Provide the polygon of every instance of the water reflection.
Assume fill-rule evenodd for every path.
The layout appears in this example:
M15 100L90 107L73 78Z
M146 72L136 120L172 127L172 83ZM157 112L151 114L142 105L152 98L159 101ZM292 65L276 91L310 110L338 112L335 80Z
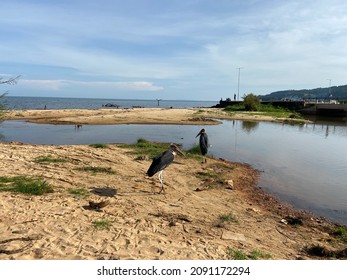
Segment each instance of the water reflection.
M250 133L255 130L259 126L259 122L247 121L242 121L242 130L243 130L248 133Z

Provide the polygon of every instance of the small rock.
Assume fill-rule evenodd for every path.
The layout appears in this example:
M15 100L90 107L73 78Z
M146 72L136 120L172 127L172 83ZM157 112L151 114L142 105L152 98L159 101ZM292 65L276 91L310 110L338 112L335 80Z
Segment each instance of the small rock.
M260 211L259 209L253 208L248 208L245 210L252 212L250 211L257 213L261 212Z
M233 180L226 180L226 185L227 183L226 189L230 189L233 190L234 188Z
M244 235L244 234L235 233L228 231L223 231L221 238L221 239L228 240L242 241L246 241L246 239Z

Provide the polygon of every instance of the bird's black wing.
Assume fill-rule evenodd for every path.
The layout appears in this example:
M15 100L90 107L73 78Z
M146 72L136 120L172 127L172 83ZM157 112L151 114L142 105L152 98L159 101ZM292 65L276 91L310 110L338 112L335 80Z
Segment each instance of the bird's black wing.
M199 140L200 148L202 155L203 155L207 154L208 148L208 137L206 133L202 134L201 133Z
M174 158L174 156L170 149L166 151L159 155L154 158L151 165L148 170L147 173L148 176L151 177L156 173L164 169L170 164L173 162Z

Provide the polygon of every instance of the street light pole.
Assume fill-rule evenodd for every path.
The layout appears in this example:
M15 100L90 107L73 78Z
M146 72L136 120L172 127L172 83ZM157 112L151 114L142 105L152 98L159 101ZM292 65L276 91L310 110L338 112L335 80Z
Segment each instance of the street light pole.
M331 97L331 83L332 79L326 79L329 80L329 101Z
M238 69L238 91L237 100L239 100L239 93L240 79L240 72L241 68L244 68L242 67L239 67L235 69Z

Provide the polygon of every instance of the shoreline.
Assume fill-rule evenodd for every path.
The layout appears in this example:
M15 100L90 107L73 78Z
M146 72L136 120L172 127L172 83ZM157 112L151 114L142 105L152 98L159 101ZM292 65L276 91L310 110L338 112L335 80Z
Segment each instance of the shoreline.
M0 192L2 214L0 220L6 227L0 235L0 252L0 259L231 259L231 251L241 252L250 257L255 250L265 255L261 259L332 259L331 255L310 255L307 248L319 246L329 252L337 252L346 248L346 241L342 241L334 233L338 225L324 218L296 209L267 193L257 186L259 172L246 164L230 162L220 159L209 159L206 165L195 159L178 157L165 173L166 195L152 195L151 190L159 187L157 177L148 178L144 175L152 160L138 157L131 153L132 148L123 148L118 144L109 144L104 150L85 145L33 145L18 143L0 143L0 176L39 176L54 187L54 192L39 196L30 196L8 192ZM12 112L11 118L43 123L77 123L90 124L134 122L145 118L147 122L156 123L160 120L166 123L170 120L179 124L206 124L211 118L221 114L220 110L184 109L142 109L124 109L78 110L29 110ZM109 205L99 211L88 208L90 201L108 201ZM64 163L37 163L36 159L43 156L64 159ZM83 170L87 167L102 167L112 170L112 174L93 173ZM94 221L106 220L112 225L106 230L99 230L92 226ZM87 193L87 197L73 195L70 191L82 189ZM116 192L114 196L105 196L101 193L106 190ZM219 218L223 216L232 217L232 221L223 221ZM299 221L303 224L290 224L291 219Z

